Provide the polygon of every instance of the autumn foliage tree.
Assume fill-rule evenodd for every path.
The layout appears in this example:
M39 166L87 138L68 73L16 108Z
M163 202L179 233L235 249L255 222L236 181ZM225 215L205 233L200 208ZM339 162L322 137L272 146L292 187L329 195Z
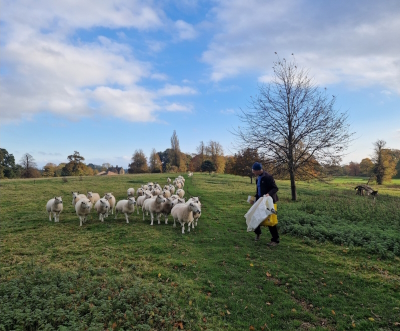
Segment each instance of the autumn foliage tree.
M373 174L374 165L370 158L364 158L360 163L360 175L369 177L370 176Z
M233 173L236 175L249 177L252 184L252 182L254 175L252 171L252 166L255 162L260 161L260 158L258 153L256 149L248 148L242 150L235 154L234 159L235 159L235 163L233 167Z
M150 172L155 173L161 173L162 171L162 163L160 158L155 149L153 147L149 160L149 168Z
M144 150L138 149L140 150L135 150L135 151L132 157L131 161L133 162L128 165L128 172L131 173L145 173L149 172L149 171L147 163L147 159L143 151Z
M397 161L395 156L391 150L385 148L386 142L382 140L379 140L374 143L374 155L372 160L374 164L373 172L376 178L377 185L381 185L385 182L390 182L393 176L396 175L396 169Z

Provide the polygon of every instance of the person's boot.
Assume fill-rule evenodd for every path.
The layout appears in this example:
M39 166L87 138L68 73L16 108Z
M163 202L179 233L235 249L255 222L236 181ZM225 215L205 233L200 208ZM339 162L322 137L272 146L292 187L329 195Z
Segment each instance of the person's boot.
M260 236L261 235L257 234L254 240L257 241L261 240L260 239Z

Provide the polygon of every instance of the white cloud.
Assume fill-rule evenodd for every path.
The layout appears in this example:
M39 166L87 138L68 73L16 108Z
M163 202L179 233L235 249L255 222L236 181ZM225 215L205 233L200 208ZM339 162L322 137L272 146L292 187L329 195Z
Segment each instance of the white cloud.
M151 75L150 78L155 80L164 81L168 79L168 76L165 74L157 73L155 73Z
M218 2L212 11L217 33L202 56L202 60L210 65L212 70L210 77L214 82L244 73L252 72L260 74L259 81L267 81L271 75L272 62L277 60L275 51L282 57L289 57L293 51L299 64L310 69L318 84L329 84L343 82L356 86L382 85L386 89L400 93L400 45L398 41L400 28L400 8L397 1L388 1L384 7L371 0L360 2L337 1L328 5L324 2L318 4L310 0L301 1L293 0L272 0L268 1L252 0L245 2L238 0Z
M190 40L196 38L197 34L197 33L192 25L182 20L179 20L175 22L175 28L177 29L179 38L181 40Z
M118 0L111 2L100 2L95 4L87 1L64 1L58 4L53 1L38 0L34 2L25 1L24 5L10 0L2 3L2 43L0 47L2 63L0 98L0 114L3 124L32 118L36 113L47 112L78 121L83 117L106 116L122 118L131 121L155 121L158 111L178 111L179 105L171 104L167 110L159 105L160 98L167 96L191 94L197 93L194 89L171 85L167 85L158 92L138 86L143 77L158 80L168 80L167 75L160 73L152 73L151 63L138 61L133 55L131 46L125 43L126 37L124 32L118 30L119 43L101 35L93 41L75 40L74 33L79 29L93 29L97 27L113 28L134 28L140 30L156 29L163 26L164 13L150 6L147 2ZM160 42L148 42L149 47L157 52L165 46Z
M392 92L387 90L382 90L380 93L388 96L393 94L392 93Z
M182 95L187 95L196 94L197 92L196 90L190 87L184 86L182 88L182 86L167 84L165 87L159 90L158 91L158 95L163 96Z
M167 111L174 112L180 111L189 112L192 110L192 107L176 103L174 103L167 105L165 108Z

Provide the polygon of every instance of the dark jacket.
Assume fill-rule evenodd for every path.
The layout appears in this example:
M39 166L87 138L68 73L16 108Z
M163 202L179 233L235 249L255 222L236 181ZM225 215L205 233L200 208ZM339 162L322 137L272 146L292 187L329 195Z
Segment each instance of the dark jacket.
M268 193L272 198L274 203L275 203L279 200L277 194L276 194L279 189L278 188L275 182L275 181L271 175L264 171L263 174L256 178L256 183L257 185L259 178L261 181L260 189L261 193L261 196L258 195L258 191L256 188L256 194L255 196L256 200L257 200L264 195Z

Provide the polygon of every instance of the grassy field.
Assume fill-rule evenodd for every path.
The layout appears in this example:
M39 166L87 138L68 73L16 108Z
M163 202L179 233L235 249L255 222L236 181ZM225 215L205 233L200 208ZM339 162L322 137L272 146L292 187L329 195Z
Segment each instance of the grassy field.
M254 234L246 232L244 215L248 209L247 195L255 193L255 185L249 183L249 179L227 175L196 174L186 180L185 194L200 196L202 203L202 215L194 231L182 235L180 228L165 224L150 226L149 218L142 222L142 216L132 215L130 224L126 224L122 214L116 221L112 215L102 224L93 213L91 219L81 227L71 204L71 191L113 192L118 200L126 197L126 190L151 180L165 184L167 175L130 175L106 177L71 178L65 183L60 179L22 180L2 181L0 205L1 228L0 283L0 330L261 330L397 330L400 324L400 180L379 188L378 198L355 196L354 183L360 183L358 178L335 179L328 184L309 182L298 183L298 202L290 202L290 189L288 181L277 181L279 192L278 216L281 241L280 246L269 248L266 244L270 238L268 229L263 230L262 240L254 242ZM63 195L64 207L59 223L49 222L45 207L47 201L56 195Z

